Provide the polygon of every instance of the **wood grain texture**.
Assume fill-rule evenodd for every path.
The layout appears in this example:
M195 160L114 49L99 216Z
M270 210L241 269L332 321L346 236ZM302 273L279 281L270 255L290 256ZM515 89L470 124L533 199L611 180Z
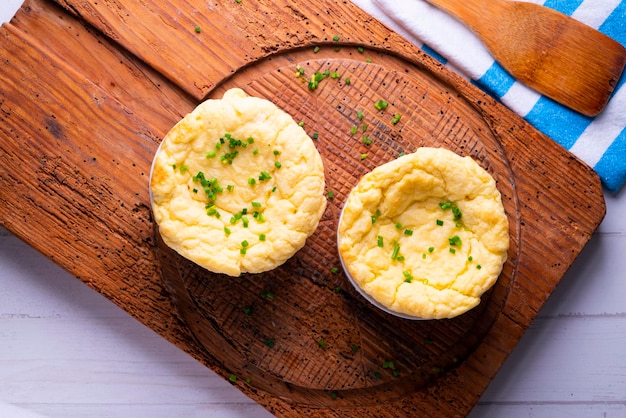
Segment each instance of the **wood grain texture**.
M216 2L206 6L189 2L175 6L156 1L130 5L117 2L52 2L33 0L26 3L11 24L1 29L2 73L0 104L2 161L0 180L2 224L152 329L227 378L236 370L258 369L250 385L240 378L234 385L277 415L347 416L376 412L387 416L418 412L431 416L464 416L469 412L604 216L604 203L598 179L591 169L495 102L347 2L289 3L278 8L276 2ZM498 177L512 225L511 260L487 304L465 319L434 327L450 329L438 335L469 339L459 365L444 364L446 371L429 384L419 381L416 359L405 356L408 390L388 378L361 387L370 403L355 408L353 393L342 393L334 404L329 394L343 389L330 365L323 363L296 377L297 386L287 381L294 368L262 362L274 358L257 351L260 360L244 361L225 347L208 344L174 314L177 310L163 284L160 270L182 265L180 260L160 258L149 208L147 183L151 159L161 138L174 123L208 94L218 94L231 83L238 84L275 100L313 131L323 132L321 151L339 192L337 206L358 174L397 154L402 148L435 142L474 156ZM331 138L342 138L357 99L346 100L346 110L336 105L340 92L327 86L314 94L296 94L294 68L299 61L318 69L333 64L362 75L362 80L399 99L393 104L416 112L405 129L412 133L430 133L426 138L406 138L384 121L377 122L371 134L381 139L379 149L357 169L353 162L355 145L337 145ZM334 212L316 240L293 263L311 262L316 252L332 259L329 252ZM327 292L338 278L316 271L304 287ZM401 88L391 89L389 83L404 80L426 96L404 100ZM472 326L450 332L465 320L479 325L481 317L489 319L478 334ZM229 331L243 336L231 323L213 323L213 332ZM387 319L365 309L372 330ZM338 306L359 304L353 297L332 295ZM366 67L355 46L364 46L373 65ZM212 306L199 311L203 320L217 320ZM380 361L387 350L377 354L370 344L367 361ZM298 268L282 276L283 283L299 277ZM234 304L248 293L243 289L230 295ZM253 318L250 329L263 329L262 319ZM277 315L289 306L286 298L277 304ZM323 47L323 54L312 56L316 43ZM376 391L378 383L387 383L387 391ZM298 354L306 356L311 347L300 347ZM312 375L316 385L316 393L309 391ZM446 346L442 344L434 358L442 355ZM371 103L374 96L365 96L362 103ZM349 178L345 167L355 168ZM232 340L238 345L252 342ZM329 373L327 381L318 377Z

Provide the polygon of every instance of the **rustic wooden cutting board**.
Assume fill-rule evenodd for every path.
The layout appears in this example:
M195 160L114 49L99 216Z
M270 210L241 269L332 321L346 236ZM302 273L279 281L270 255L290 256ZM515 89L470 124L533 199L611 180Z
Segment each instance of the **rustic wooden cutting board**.
M603 218L605 207L599 180L590 168L486 95L446 69L349 2L325 0L306 2L252 0L215 2L28 0L10 23L0 29L0 223L165 338L200 360L278 416L466 416ZM318 230L292 260L271 273L234 279L205 272L165 248L155 232L149 206L148 185L151 160L164 134L205 97L219 97L229 87L242 87L250 94L268 98L290 113L314 138L324 160L328 190L334 194ZM355 293L339 270L335 242L336 221L344 198L360 176L374 167L420 146L443 146L476 159L496 178L510 222L511 250L501 278L476 309L452 321L405 321L374 310ZM315 72L332 74L311 91L306 82ZM391 105L381 112L372 104L383 98ZM363 134L373 141L364 145ZM401 122L391 122L397 112Z

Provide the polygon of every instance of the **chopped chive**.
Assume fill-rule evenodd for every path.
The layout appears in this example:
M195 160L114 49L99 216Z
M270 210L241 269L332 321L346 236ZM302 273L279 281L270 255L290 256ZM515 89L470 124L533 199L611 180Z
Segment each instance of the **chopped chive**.
M259 235L259 240L261 241L265 241L266 239L266 234L263 234L263 233Z
M364 153L360 155L360 159L363 160L365 160L367 157L368 156L367 153Z
M242 217L242 221L243 225L244 228L248 228L249 224L249 221L247 217Z
M346 85L350 85L351 83L351 79L349 78L345 78L344 82Z
M320 48L319 46L315 46L313 50L314 53L318 53L320 49Z
M396 243L395 242L394 247L391 257L392 260L396 260L398 257L400 249L400 246Z
M432 247L432 246L428 248L428 252L431 253L434 251L435 247Z
M405 278L405 282L410 283L412 282L413 277L410 272L405 270L404 272L403 270L403 274Z
M227 227L224 227L224 232L226 235L230 235L231 234L231 230Z
M384 360L382 365L383 369L395 369L395 365L393 361L392 360L386 361L388 360Z
M372 144L372 140L367 136L365 134L362 138L362 143L365 145L370 145Z
M351 129L351 134L356 134L358 130L359 129L355 126L352 126Z
M260 181L264 181L268 180L272 178L270 174L266 171L262 171L259 176L258 178Z
M400 120L401 119L401 115L399 114L395 114L393 119L392 120L392 124L396 125Z
M373 216L371 217L372 223L373 224L377 221L378 217L382 215L381 214L380 210L377 210Z
M451 254L455 254L456 252L457 251L453 248L451 247L450 246L449 251Z
M374 104L374 107L378 110L383 110L387 108L388 106L388 102L385 101L381 99L382 100L380 100Z
M254 207L261 207L261 203L256 201L252 201L254 202L251 202L251 205Z
M274 166L278 169L279 169L283 166L282 165L279 161L275 161Z
M438 226L443 226L444 223L443 220L438 219L437 218L436 223Z
M448 239L450 245L453 246L461 246L462 244L460 237L457 235L454 236Z
M234 185L227 185L227 191L232 192L234 189Z
M275 344L272 340L268 339L265 339L264 342L264 344L270 348L272 348L276 345Z
M331 267L330 271L334 274L338 272L338 268L336 267Z
M362 132L366 132L368 128L368 125L367 124L363 124L362 127Z
M314 140L319 138L319 134L316 132L315 131L312 135L312 139L314 139Z
M396 229L402 229L402 224L400 223L396 223L395 226Z
M206 153L206 158L214 158L216 156L216 152L214 151L210 151Z
M230 374L229 379L230 382L236 382L237 380L237 376L233 374Z
M477 267L475 268L480 270L482 267L480 264L476 266Z
M256 184L256 180L252 177L248 178L248 184L250 185L254 185Z
M333 191L331 190L329 190L327 194L327 195L329 199L333 199L334 197L335 196Z
M358 111L357 114L357 116L359 120L363 120L363 116L364 116L362 111Z
M328 345L325 341L321 340L320 341L319 339L318 344L321 348L327 348L328 346Z
M201 33L201 27L197 25L196 25L194 29L196 33Z
M381 247L381 249L384 245L383 241L383 237L379 235L377 238L377 243L378 247Z
M413 234L413 230L407 229L405 229L404 232L404 234L408 236L412 236Z
M469 262L473 261L473 257L470 255L469 257L468 255L468 260Z

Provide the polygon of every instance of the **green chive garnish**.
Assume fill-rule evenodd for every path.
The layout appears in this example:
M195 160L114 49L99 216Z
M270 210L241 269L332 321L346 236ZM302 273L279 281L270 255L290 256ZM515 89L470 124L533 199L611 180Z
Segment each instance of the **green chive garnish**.
M388 106L388 102L385 101L381 99L382 100L380 100L374 104L374 107L378 110L383 110L387 108Z
M391 257L392 260L396 260L398 257L399 252L400 248L400 246L396 243L394 246L394 248Z
M457 235L454 236L448 239L450 245L453 246L461 246L462 244L460 237Z

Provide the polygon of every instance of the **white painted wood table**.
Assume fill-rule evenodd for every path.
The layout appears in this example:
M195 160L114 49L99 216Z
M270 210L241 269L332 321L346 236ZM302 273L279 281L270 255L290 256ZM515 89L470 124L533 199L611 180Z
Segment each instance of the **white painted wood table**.
M101 295L87 287L8 232L0 227L0 417L151 417L269 417L266 411L218 376L135 320ZM607 215L599 229L542 310L471 414L471 418L493 417L610 418L626 417L626 253L626 190L616 195L606 193ZM21 4L21 0L0 0L0 22L9 20Z

